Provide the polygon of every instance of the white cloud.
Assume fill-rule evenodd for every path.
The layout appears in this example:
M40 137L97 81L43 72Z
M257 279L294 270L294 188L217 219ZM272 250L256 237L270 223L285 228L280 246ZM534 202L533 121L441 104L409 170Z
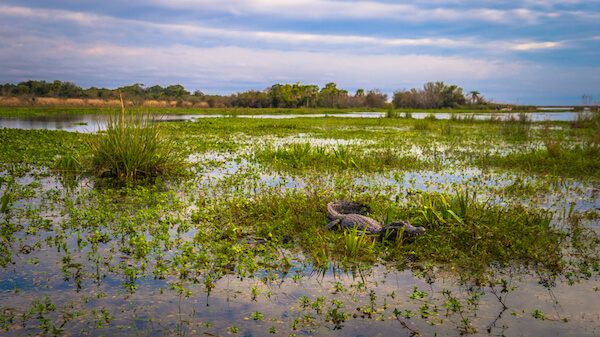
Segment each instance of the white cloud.
M393 3L370 1L297 0L217 0L213 1L201 0L150 0L149 2L160 7L214 12L219 13L229 13L240 16L264 15L299 20L312 20L383 19L395 21L424 22L454 22L463 20L492 22L497 24L532 23L537 23L543 18L553 18L565 15L582 15L586 13L558 11L545 11L535 10L525 7L515 7L515 3L511 3L507 9L499 9L484 7L488 5L494 5L486 2L480 2L469 5L462 4L460 6L452 1L435 1L436 5L441 3L451 6L445 7L426 7L417 5L413 2L401 3ZM425 4L432 5L431 1Z
M80 84L93 79L114 79L127 78L130 83L136 82L169 84L180 83L189 88L207 88L232 87L247 90L251 86L260 90L274 82L297 82L323 84L333 80L345 88L359 85L368 88L395 88L409 80L416 83L445 79L454 81L480 79L517 74L521 66L517 63L507 63L466 58L425 55L352 55L334 52L314 52L267 50L233 47L200 48L178 45L163 48L151 47L126 47L104 44L76 45L66 41L32 38L23 40L24 46L6 49L0 59L7 66L0 73L3 78L8 70L27 78L53 78L54 74L59 73ZM40 45L44 50L36 50ZM19 62L11 61L18 58Z
M543 49L556 48L561 46L563 44L560 42L541 42L537 43L533 42L528 42L530 43L520 43L514 44L510 49L522 51L536 50Z
M0 6L0 16L11 17L11 18L20 17L31 19L38 19L50 22L64 22L65 20L78 23L76 24L88 26L92 25L98 21L103 20L104 17L93 14L61 10L41 9L35 9L23 7L9 6Z
M473 38L454 39L445 37L427 38L391 38L351 35L317 34L306 33L258 31L215 28L198 25L159 23L127 19L123 19L106 16L61 10L31 9L19 7L1 6L0 11L0 17L6 15L13 16L17 15L38 20L42 22L59 22L70 21L88 27L102 27L108 29L114 29L116 34L127 30L133 34L138 31L150 28L173 36L186 35L194 40L201 41L206 38L229 39L228 43L233 44L237 42L250 40L277 44L281 46L309 47L326 50L330 49L332 45L355 47L376 46L393 48L422 46L436 48L464 48L497 50L501 48L505 50L520 50L520 51L561 47L563 44L559 42L511 41L484 41ZM494 16L489 12L487 16Z

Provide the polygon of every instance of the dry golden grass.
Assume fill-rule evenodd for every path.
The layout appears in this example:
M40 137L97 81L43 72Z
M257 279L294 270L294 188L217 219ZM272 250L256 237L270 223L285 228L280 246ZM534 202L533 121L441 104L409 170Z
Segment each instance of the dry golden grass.
M117 100L87 99L78 99L70 98L66 99L45 97L31 98L1 97L0 98L0 106L5 107L98 107L102 108L104 107L109 108L119 107L121 103Z
M120 100L82 99L70 98L66 99L45 97L33 98L0 97L0 107L47 107L58 108L71 107L84 108L88 107L97 108L116 108L121 107ZM163 108L173 108L177 107L190 108L207 108L210 106L205 102L193 103L189 102L165 101L149 100L141 103L132 101L125 102L125 106L130 107Z
M208 108L209 104L205 102L194 103L185 101L181 102L173 101L166 101L148 100L143 102L142 107L155 108L172 108L176 107L189 108Z
M11 107L20 106L24 104L18 98L12 97L0 97L0 106L7 107Z

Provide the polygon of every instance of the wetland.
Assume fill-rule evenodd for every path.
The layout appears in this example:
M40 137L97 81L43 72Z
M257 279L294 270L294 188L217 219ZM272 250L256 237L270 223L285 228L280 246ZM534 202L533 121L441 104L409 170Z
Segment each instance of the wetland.
M169 157L174 164L162 170L111 171L99 158L102 149L110 148L111 123L118 124L119 117L62 121L64 127L27 127L22 124L0 126L0 336L31 335L97 336L112 335L159 336L165 335L402 336L506 335L573 336L600 334L600 237L600 117L598 113L578 114L560 112L565 118L535 117L526 114L484 115L403 113L388 119L385 113L371 112L359 116L321 115L310 118L245 118L233 112L202 119L198 114L162 118L161 123L142 124L132 138L118 138L132 148L145 148L145 143L133 143L151 129L161 134L158 157ZM375 242L357 232L324 231L327 203L335 199L351 199L371 205L372 217L385 224L398 219L427 228L423 236L392 242ZM39 109L22 109L22 114L41 115ZM126 154L126 159L142 158L142 154Z

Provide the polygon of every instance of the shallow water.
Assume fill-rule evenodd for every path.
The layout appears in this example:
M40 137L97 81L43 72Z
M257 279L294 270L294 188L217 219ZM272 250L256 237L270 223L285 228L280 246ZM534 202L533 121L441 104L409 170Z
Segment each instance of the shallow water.
M106 116L100 115L53 115L42 117L0 117L0 127L8 128L60 130L84 133L99 131L104 123ZM329 114L277 115L237 115L238 118L286 119L291 118L343 117L346 118L378 118L386 116L384 112L355 112L346 114ZM538 113L529 113L525 114L535 122L548 120L555 121L572 121L577 117L577 113L569 112L542 112ZM159 120L167 122L180 121L190 121L202 118L212 118L229 117L222 115L213 115L189 114L187 115L162 115ZM518 118L518 114L514 113L491 114L489 113L475 113L473 118L481 120L493 118ZM411 116L416 119L422 119L430 115L429 113L415 112ZM451 114L445 113L435 113L436 119L449 119ZM461 119L472 114L460 114ZM405 114L400 112L401 115Z
M190 211L199 208L192 200L204 192L210 196L241 188L244 196L252 197L266 187L303 190L313 184L322 184L322 190L335 188L335 180L350 181L357 189L351 193L383 193L401 202L407 194L422 191L449 191L467 186L478 192L479 199L501 204L515 202L554 211L556 227L561 225L563 215L572 207L577 212L600 209L600 186L574 180L500 174L469 168L416 172L394 171L374 174L334 173L316 178L309 174L293 175L264 168L234 154L209 153L192 157L193 162L206 163L186 191L176 184L169 187L173 200L166 193L146 203L155 205L147 209L135 202L136 195L114 196L91 180L81 179L69 191L56 175L40 178L30 175L17 178L17 185L26 186L11 205L11 217L0 214L2 229L19 227L8 246L12 261L0 271L0 336L53 334L51 327L64 330L66 336L93 335L230 335L257 336L268 335L411 336L411 328L425 336L493 335L589 336L600 335L600 313L598 309L600 282L596 272L586 279L550 274L518 265L495 266L496 274L481 284L465 279L466 273L425 264L364 263L345 270L333 263L324 268L311 263L294 243L274 249L270 245L233 243L226 249L242 249L261 266L253 272L235 269L207 282L214 270L225 267L212 260L207 264L193 265L198 275L186 278L174 271L158 277L159 261L166 261L177 268L194 261L185 261L182 252L204 228L183 228ZM145 258L137 258L134 250L145 242L131 243L164 223L169 225L165 233L178 244L168 248L152 250ZM534 192L528 195L510 193L510 185L535 185ZM305 134L278 142L299 141L316 141ZM140 231L123 232L129 221L144 228ZM153 207L161 207L158 219L147 211ZM584 223L599 230L600 222L596 219ZM201 256L204 246L193 246L196 256ZM175 201L181 201L187 208L179 211ZM322 144L339 144L337 140L321 140Z

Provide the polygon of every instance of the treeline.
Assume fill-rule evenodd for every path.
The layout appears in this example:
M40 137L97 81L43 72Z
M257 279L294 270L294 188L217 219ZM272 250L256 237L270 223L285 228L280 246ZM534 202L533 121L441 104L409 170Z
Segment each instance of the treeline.
M376 89L367 91L359 88L353 95L343 89L338 88L336 83L330 82L320 89L318 85L286 84L275 84L263 91L250 90L226 96L220 95L206 95L198 89L192 93L179 84L164 87L157 85L147 87L139 83L114 89L92 87L84 89L71 82L56 81L52 82L30 80L22 83L0 85L0 94L5 97L16 97L34 100L39 97L94 99L114 100L122 95L124 99L137 103L148 101L175 101L179 103L188 102L194 104L201 103L206 107L285 108L384 108L388 102L388 95ZM465 95L462 88L455 85L447 85L442 82L429 82L421 89L401 90L394 93L392 103L395 108L433 108L456 107L472 104L485 104L486 102L479 92L473 91Z

